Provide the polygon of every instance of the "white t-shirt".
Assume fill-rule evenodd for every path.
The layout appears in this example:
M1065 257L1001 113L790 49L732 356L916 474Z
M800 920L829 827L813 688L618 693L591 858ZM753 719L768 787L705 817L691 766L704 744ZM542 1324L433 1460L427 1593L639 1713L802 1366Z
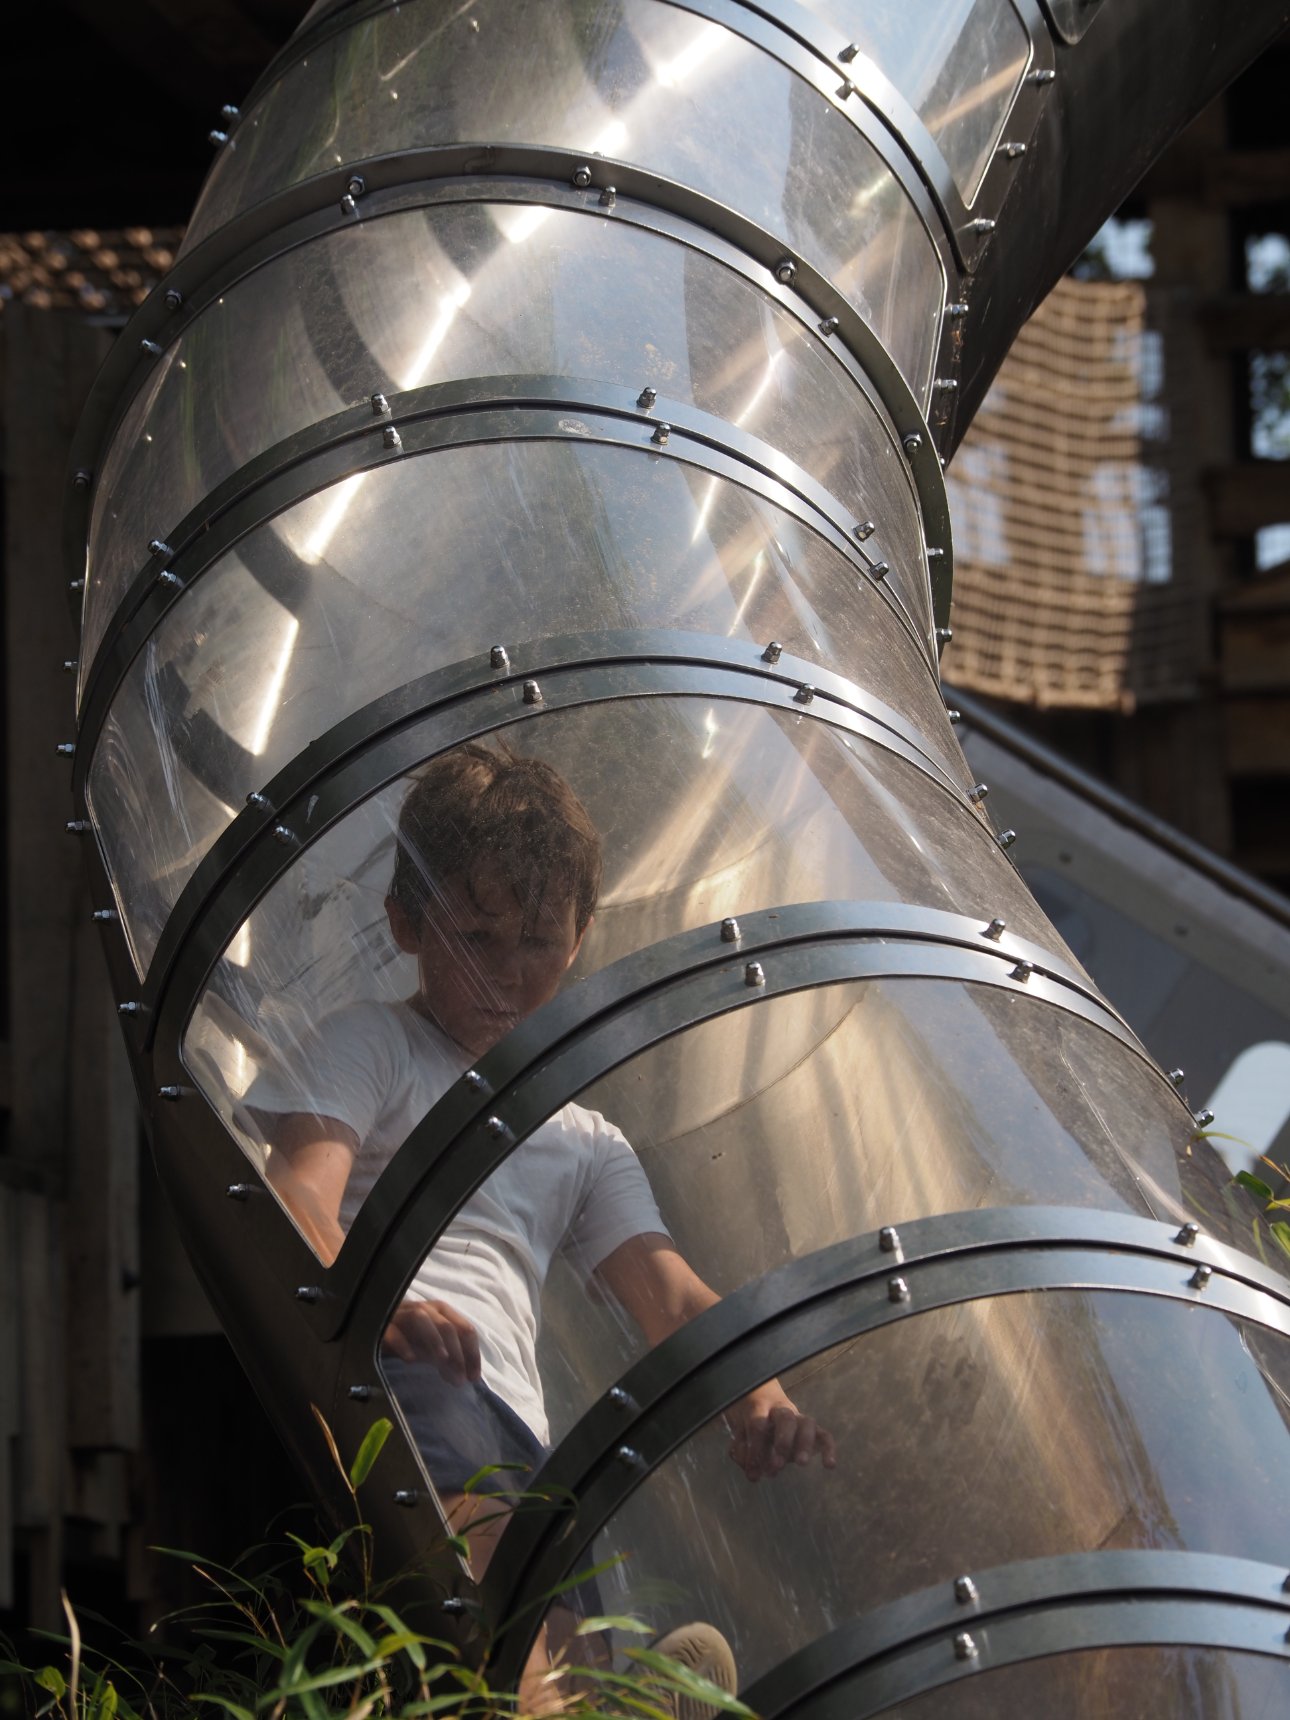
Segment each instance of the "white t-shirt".
M584 1279L622 1243L644 1232L666 1233L644 1172L624 1135L597 1113L569 1104L521 1143L463 1206L417 1270L409 1296L447 1302L472 1322L479 1336L483 1379L547 1443L548 1427L536 1357L542 1289L555 1254L563 1249ZM363 1002L333 1013L293 1051L289 1067L268 1068L257 1075L243 1102L256 1113L301 1112L335 1118L352 1129L360 1144L342 1201L340 1220L345 1230L395 1152L432 1106L471 1064L467 1054L408 1003Z

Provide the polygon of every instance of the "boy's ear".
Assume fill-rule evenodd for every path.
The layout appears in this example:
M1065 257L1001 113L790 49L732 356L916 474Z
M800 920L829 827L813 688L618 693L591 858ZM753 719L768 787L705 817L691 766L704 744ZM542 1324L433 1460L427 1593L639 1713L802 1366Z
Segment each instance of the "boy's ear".
M399 950L406 954L416 954L420 946L416 925L412 917L401 903L392 896L388 895L383 899L392 936Z
M583 939L594 921L594 915L588 917L587 922L578 933L566 962L566 970L571 966L578 956Z

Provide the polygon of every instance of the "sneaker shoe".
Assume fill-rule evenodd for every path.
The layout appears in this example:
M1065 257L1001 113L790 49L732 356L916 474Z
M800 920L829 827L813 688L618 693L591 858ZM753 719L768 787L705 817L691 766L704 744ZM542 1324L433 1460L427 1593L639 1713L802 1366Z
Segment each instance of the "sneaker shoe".
M689 1671L700 1676L732 1696L737 1690L737 1668L728 1640L714 1627L704 1622L696 1622L676 1628L651 1644L653 1651L677 1662ZM713 1705L679 1690L659 1692L662 1704L669 1709L677 1720L710 1720L718 1711Z

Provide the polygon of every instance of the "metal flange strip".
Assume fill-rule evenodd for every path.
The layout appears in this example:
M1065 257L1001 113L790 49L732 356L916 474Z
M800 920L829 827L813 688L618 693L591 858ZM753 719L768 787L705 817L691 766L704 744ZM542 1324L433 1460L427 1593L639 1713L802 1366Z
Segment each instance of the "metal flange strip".
M499 1670L522 1666L530 1638L540 1626L541 1598L579 1565L587 1547L651 1471L724 1410L762 1382L826 1350L920 1313L1002 1295L1070 1290L1131 1293L1202 1305L1290 1338L1290 1287L1261 1265L1205 1238L1198 1244L1179 1242L1175 1229L1133 1216L1077 1209L1008 1208L937 1217L841 1244L789 1264L739 1290L652 1351L584 1415L544 1465L532 1491L551 1495L552 1510L519 1512L508 1527L483 1583L486 1612L494 1620L524 1617L526 1626L503 1645ZM565 1501L577 1499L576 1534Z
M839 1716L868 1716L948 1682L1033 1658L1114 1646L1151 1645L1207 1646L1290 1659L1290 1606L1285 1568L1207 1553L1166 1550L1113 1550L1029 1560L970 1574L896 1601L840 1628L791 1656L742 1694L754 1712L768 1720L839 1720Z
M631 168L618 174L615 208L604 210L598 185L573 187L572 176L586 165L575 152L527 147L463 147L419 150L358 162L365 188L353 215L340 206L355 169L344 167L294 186L224 226L180 261L128 323L98 374L80 421L69 465L69 500L64 512L64 558L69 581L78 591L84 568L95 472L118 418L167 346L213 300L249 271L318 235L404 208L460 200L534 202L631 223L706 252L769 294L806 325L860 385L870 381L905 448L929 543L939 552L933 578L937 623L948 622L951 575L951 534L944 478L919 405L874 331L821 273L799 261L789 283L776 275L785 260L783 244L753 223L681 185Z
M413 456L495 441L564 440L581 446L606 443L693 465L754 492L787 511L845 555L878 591L931 668L936 663L936 644L930 633L925 570L921 563L903 580L861 545L862 521L797 465L760 440L684 403L658 398L647 411L632 390L554 376L515 376L436 384L390 397L378 412L367 402L318 422L277 444L235 472L165 534L163 550L152 555L117 607L85 682L81 728L93 738L128 667L173 605L241 539L294 505L356 473L377 470ZM914 614L901 596L901 584L909 590Z

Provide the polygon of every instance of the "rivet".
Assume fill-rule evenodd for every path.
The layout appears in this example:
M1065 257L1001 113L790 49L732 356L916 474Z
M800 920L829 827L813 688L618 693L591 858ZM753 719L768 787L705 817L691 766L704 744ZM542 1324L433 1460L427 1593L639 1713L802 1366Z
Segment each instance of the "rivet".
M791 285L795 279L798 267L792 258L785 257L778 262L774 269L775 278L782 285Z
M1013 829L1008 829L999 834L998 843L1001 849L1007 850L1017 841L1017 832Z
M500 645L495 645L490 648L490 667L499 670L506 670L511 666L508 654L504 646Z
M910 1292L906 1281L901 1277L893 1277L888 1282L888 1301L894 1304L904 1303L910 1301Z
M466 1074L464 1078L467 1085L473 1089L480 1090L484 1088L486 1084L484 1079L478 1071L474 1070L470 1070Z
M957 1634L954 1638L954 1653L957 1660L968 1660L976 1658L980 1652L970 1633L963 1632Z
M495 1137L504 1136L507 1132L507 1125L498 1115L491 1115L486 1119L484 1127L487 1133Z
M889 1253L899 1253L901 1247L899 1235L897 1229L892 1226L883 1226L879 1232L879 1246L881 1251Z
M143 352L151 356L158 356L162 353L163 349L160 344L148 338L145 338L140 341L140 347Z
M76 746L74 742L56 743L56 753L61 756L71 757L75 754Z
M212 145L217 148L221 147L228 142L228 133L218 129L213 129L208 134L208 142Z
M601 205L607 208L613 208L616 203L616 187L610 185L603 188L600 195L599 201Z
M762 964L754 961L746 964L744 972L745 985L749 987L764 987L766 983L766 977Z
M980 804L987 798L989 791L987 783L981 782L973 786L968 795L969 800L974 804Z
M283 824L276 824L273 830L274 839L283 846L295 845L298 839L295 833L287 826Z
M631 1394L621 1386L615 1384L607 1394L608 1400L614 1407L625 1410L635 1409L637 1405Z
M856 58L860 51L858 45L854 43L850 43L836 56L841 63L849 63Z
M839 98L845 100L856 93L856 85L848 79L843 81L836 93Z
M782 655L783 648L782 643L777 640L772 640L767 645L762 654L762 660L771 665L778 663Z
M227 1198L240 1202L245 1202L249 1197L252 1191L252 1185L245 1183L239 1182L227 1185L225 1192Z
M853 534L859 542L865 542L871 537L876 529L875 522L871 519L866 519L856 525L853 529Z
M1038 68L1028 73L1026 81L1034 85L1043 85L1054 81L1056 74L1055 70L1048 68Z
M1215 1116L1214 1112L1207 1108L1195 1113L1195 1121L1200 1128L1206 1128L1215 1121Z
M148 552L153 555L168 558L173 555L173 550L165 541L157 538L148 541Z
M540 704L544 702L544 696L537 680L530 679L523 682L522 697L524 703L528 705Z
M914 431L902 437L902 445L907 455L912 455L922 448L922 435Z
M1025 154L1028 146L1023 142L1012 141L1001 144L999 152L1007 159L1016 159Z
M834 334L840 325L840 319L835 316L830 316L823 319L818 325L819 332L826 337Z
M934 391L945 393L956 391L959 385L957 380L952 378L935 378L933 384Z
M815 689L808 684L803 684L793 693L794 701L803 705L813 702L815 695Z
M355 198L361 197L365 192L366 188L365 181L362 176L355 174L347 181L347 191L349 195Z
M158 583L167 587L176 589L181 588L183 583L180 577L170 569L162 569L158 575Z
M183 294L177 289L172 287L166 290L163 297L163 301L167 309L172 312L177 311L183 305Z
M960 319L968 314L970 307L967 301L954 301L947 304L945 313L947 317L954 319Z
M986 235L992 233L996 228L997 224L994 219L986 217L976 217L969 224L970 231L980 235Z
M173 1102L180 1100L182 1093L180 1086L173 1084L165 1084L158 1087L157 1092L158 1097Z
M1181 1088L1185 1079L1185 1071L1181 1068L1176 1068L1168 1072L1168 1080L1177 1088Z
M415 1507L419 1502L420 1495L417 1489L397 1489L394 1493L394 1499L397 1504L406 1508Z
M70 834L82 834L90 829L89 821L82 819L67 820L64 827L66 832Z
M982 931L981 936L992 941L998 941L1006 927L1006 921L1002 918L994 917Z
M741 931L737 917L727 917L721 921L721 935L722 941L734 943L741 938Z
M355 198L347 191L339 200L341 211L348 215L355 215L357 211L357 204Z
M636 404L639 409L646 411L652 410L657 400L657 392L652 386L646 386L641 391L637 398Z
M1200 1226L1192 1220L1184 1223L1173 1239L1176 1244L1183 1246L1192 1246L1195 1242L1200 1233Z
M1027 983L1034 970L1034 965L1024 960L1016 964L1010 973L1010 977L1021 983Z
M953 629L945 625L944 627L938 627L935 631L935 638L938 643L943 644L947 644L953 640Z
M348 1396L351 1400L365 1402L369 1400L371 1395L371 1388L366 1385L359 1384L348 1387Z
M385 427L382 438L383 444L386 448L398 449L402 446L401 439L398 429L393 424Z
M390 411L387 397L379 391L370 396L370 404L373 415L380 416Z
M619 1462L626 1466L635 1468L644 1467L644 1460L640 1452L634 1447L625 1444L618 1447L615 1452L615 1456Z
M271 801L260 791L252 791L246 795L246 804L258 810L267 811L272 811Z
M577 189L584 189L590 186L592 178L592 171L589 165L581 164L573 170L572 183Z
M654 445L663 446L667 444L671 431L671 427L669 423L660 422L656 427L650 440Z
M947 717L951 725L958 725L962 720L962 712L955 708L947 707L946 710Z
M884 581L890 572L889 565L884 560L869 565L868 571L871 577L878 582Z
M1189 1280L1190 1286L1197 1289L1205 1289L1213 1275L1213 1268L1206 1264L1199 1264Z
M963 1575L954 1580L954 1595L956 1602L963 1604L974 1603L978 1598L978 1591L975 1584L970 1576Z
M116 910L112 908L100 908L93 911L91 917L94 922L107 923L116 921L118 916Z
M92 472L88 469L81 468L75 472L72 479L73 487L83 490L89 488L92 482Z
M321 1289L317 1286L306 1285L297 1287L295 1294L297 1300L310 1304L317 1303L321 1298Z

